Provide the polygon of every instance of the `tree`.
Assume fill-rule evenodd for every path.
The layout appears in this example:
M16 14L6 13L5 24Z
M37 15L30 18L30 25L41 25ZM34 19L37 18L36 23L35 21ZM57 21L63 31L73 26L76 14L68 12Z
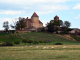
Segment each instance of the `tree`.
M19 18L19 23L17 24L18 26L19 27L20 27L21 31L23 27L24 29L26 26L26 24L24 20L25 19L21 19L21 21Z
M47 31L50 32L54 32L54 24L52 19L50 22L46 24L46 25L48 29Z
M62 26L63 26L63 21L61 20L59 20L59 25Z
M69 21L65 21L64 24L67 28L71 26L69 25L71 25Z
M15 29L16 31L16 25L17 21L15 17L15 20L11 21L13 22L13 26L12 24L10 25L12 29Z
M54 24L55 26L59 26L59 20L54 20Z
M8 24L10 23L7 21L6 20L3 24L4 29L5 27L6 32L8 32L9 26Z
M15 30L21 30L19 29L23 30L21 29L26 27L26 25L25 20L23 18L19 17L19 19L18 17L19 21L14 21L13 23L15 24L10 26L13 28L15 28Z

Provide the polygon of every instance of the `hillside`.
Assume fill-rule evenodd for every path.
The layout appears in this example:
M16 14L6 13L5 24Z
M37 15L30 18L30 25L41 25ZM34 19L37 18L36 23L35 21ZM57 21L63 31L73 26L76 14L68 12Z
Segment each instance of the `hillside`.
M61 37L57 35L45 33L36 32L32 32L30 33L22 33L20 34L22 37L27 39L28 41L30 39L40 41L38 40L43 40L44 41L45 40L53 42L57 42L70 43L79 43L76 41L70 40L63 37Z
M53 34L46 33L36 32L30 32L28 33L23 33L9 34L8 33L4 34L6 33L2 34L0 32L0 42L10 41L13 42L16 40L22 41L23 37L24 38L28 40L30 40L30 39L34 41L34 40L38 41L42 40L43 41L47 41L48 43L48 41L52 43L50 44L53 44L57 42L60 42L64 44L78 44L79 43L80 45L80 42L74 41L72 39L72 41L63 37Z

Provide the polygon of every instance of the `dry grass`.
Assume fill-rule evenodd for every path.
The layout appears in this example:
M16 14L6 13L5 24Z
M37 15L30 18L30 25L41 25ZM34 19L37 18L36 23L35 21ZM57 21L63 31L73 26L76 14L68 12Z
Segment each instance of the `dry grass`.
M80 57L80 45L79 45L30 45L26 47L24 46L19 46L5 47L0 47L0 59L3 60L79 60L80 59L79 55ZM63 49L63 46L66 46L68 48L64 49ZM47 49L43 49L43 47L50 47ZM36 46L39 46L39 48L36 48ZM54 47L54 49L51 49L51 47ZM32 46L32 48L29 47Z

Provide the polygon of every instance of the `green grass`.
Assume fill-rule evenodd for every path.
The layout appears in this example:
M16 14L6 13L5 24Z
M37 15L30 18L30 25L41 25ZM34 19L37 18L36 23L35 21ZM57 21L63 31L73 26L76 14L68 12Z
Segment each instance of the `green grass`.
M24 33L20 34L22 37L27 39L28 41L30 39L40 41L38 40L43 40L44 42L44 40L48 41L48 40L52 42L51 44L58 42L60 42L64 44L68 44L73 43L71 44L76 44L80 43L80 42L74 41L69 40L59 36L52 34L44 33L36 32L32 32L30 33Z
M4 47L0 47L0 59L3 60L80 60L80 45L28 45L27 47L23 46L12 46L8 47L10 46ZM50 47L47 49L43 49L43 47ZM66 49L63 49L63 46L66 46ZM36 48L36 46L39 46L39 48ZM51 49L51 47L54 47L54 49ZM33 46L31 49L30 46Z
M24 38L28 40L30 40L30 39L34 41L36 40L37 41L41 41L39 40L46 41L50 41L51 43L50 44L54 44L58 42L62 43L63 44L80 44L80 42L74 41L69 40L59 36L52 34L45 33L37 32L32 32L28 33L20 33L12 34L4 33L0 33L0 42L11 41L9 42L14 42L15 40L19 40L21 42L23 38ZM46 44L44 43L42 43L42 44ZM46 43L47 44L48 44L50 43ZM20 44L23 45L25 44ZM28 43L28 45L29 45L29 44Z
M17 40L21 41L22 39L20 35L16 34L4 33L0 33L0 42L10 41L11 42L15 42L13 41Z

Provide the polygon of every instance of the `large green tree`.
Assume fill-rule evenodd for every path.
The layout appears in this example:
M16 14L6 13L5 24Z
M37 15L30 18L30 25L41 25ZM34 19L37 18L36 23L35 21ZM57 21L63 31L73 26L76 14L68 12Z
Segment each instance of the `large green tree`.
M71 23L68 21L64 21L64 24L67 28L71 26Z
M26 27L26 23L24 19L20 17L19 18L18 17L19 21L15 22L15 25L11 25L11 27L16 29L17 30L21 30Z
M46 27L49 29L46 31L50 32L54 32L54 21L52 19L50 22L46 24Z
M9 22L7 21L6 20L3 24L4 29L5 27L6 32L8 32L9 26Z
M59 20L59 25L62 26L63 26L63 21L61 20Z

